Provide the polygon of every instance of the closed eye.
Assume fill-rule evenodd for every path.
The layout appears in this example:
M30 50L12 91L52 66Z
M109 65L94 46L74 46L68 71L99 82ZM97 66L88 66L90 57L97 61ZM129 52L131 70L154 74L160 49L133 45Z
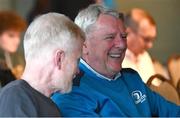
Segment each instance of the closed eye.
M129 34L126 33L122 33L121 35L120 33L120 37L123 39L127 39L127 35Z
M109 36L108 34L105 38L105 40L111 40L115 38L115 35L111 34Z

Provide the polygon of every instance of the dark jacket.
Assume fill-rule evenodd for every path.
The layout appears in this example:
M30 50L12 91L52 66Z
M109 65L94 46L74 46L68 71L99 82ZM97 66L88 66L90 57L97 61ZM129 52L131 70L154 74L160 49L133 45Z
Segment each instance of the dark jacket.
M16 78L11 71L7 66L5 62L6 61L0 60L0 81L2 88L4 86L10 82L14 80L16 80Z

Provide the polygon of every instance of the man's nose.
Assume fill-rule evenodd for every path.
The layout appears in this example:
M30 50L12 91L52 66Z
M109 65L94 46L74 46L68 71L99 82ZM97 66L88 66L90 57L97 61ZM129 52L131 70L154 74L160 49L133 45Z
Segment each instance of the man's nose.
M127 40L119 36L119 37L116 38L114 43L116 47L121 48L126 48L127 46Z
M149 42L146 44L146 48L149 49L153 47L153 42Z

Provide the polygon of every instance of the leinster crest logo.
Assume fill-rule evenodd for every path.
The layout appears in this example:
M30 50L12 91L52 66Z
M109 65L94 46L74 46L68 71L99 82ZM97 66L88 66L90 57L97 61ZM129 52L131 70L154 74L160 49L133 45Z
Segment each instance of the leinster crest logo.
M131 93L133 100L134 98L135 104L141 103L146 100L146 95L144 93L144 95L140 92L142 91L136 90L132 92L132 95Z

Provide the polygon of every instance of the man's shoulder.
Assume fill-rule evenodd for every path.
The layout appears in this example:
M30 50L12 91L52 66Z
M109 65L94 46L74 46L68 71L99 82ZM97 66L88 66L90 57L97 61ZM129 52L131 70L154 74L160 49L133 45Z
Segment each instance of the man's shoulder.
M122 68L121 72L123 73L134 74L138 74L137 71L133 70L135 69L127 68Z
M6 109L8 108L10 110L14 109L12 108L15 107L16 105L20 105L23 102L25 102L21 99L24 98L29 98L28 97L28 96L24 90L22 88L20 83L19 85L19 80L15 80L17 81L14 81L8 84L1 89L0 94L0 108L2 108L4 104L5 105L9 105L5 107L7 108ZM9 108L9 106L13 107L11 108ZM26 100L27 103L27 99Z
M143 52L143 53L139 55L140 60L152 61L151 60L151 58L150 54L146 51Z
M0 116L12 117L13 116L37 116L33 114L36 114L34 101L25 88L25 84L23 80L17 80L10 83L3 87L0 93L0 107L1 111L0 112Z
M125 81L132 82L137 82L140 83L138 82L142 83L142 79L141 78L137 71L134 70L130 68L123 68L121 71L122 74Z
M24 89L23 88L24 84L23 86L24 83L23 80L16 80L14 81L13 81L8 84L2 88L0 92L0 96L9 95L14 95L23 94Z
M71 92L67 93L68 94L63 94L58 92L53 94L51 97L55 103L60 103L66 101L70 100L69 101L73 100L72 103L75 100L79 100L77 101L82 100L87 99L87 98L92 100L93 101L97 99L99 97L95 97L100 95L99 94L92 86L89 85L92 84L89 80L88 82L89 78L88 80L87 78L84 74L84 76L80 76L76 77L73 81L73 84ZM85 81L83 80L86 79Z

